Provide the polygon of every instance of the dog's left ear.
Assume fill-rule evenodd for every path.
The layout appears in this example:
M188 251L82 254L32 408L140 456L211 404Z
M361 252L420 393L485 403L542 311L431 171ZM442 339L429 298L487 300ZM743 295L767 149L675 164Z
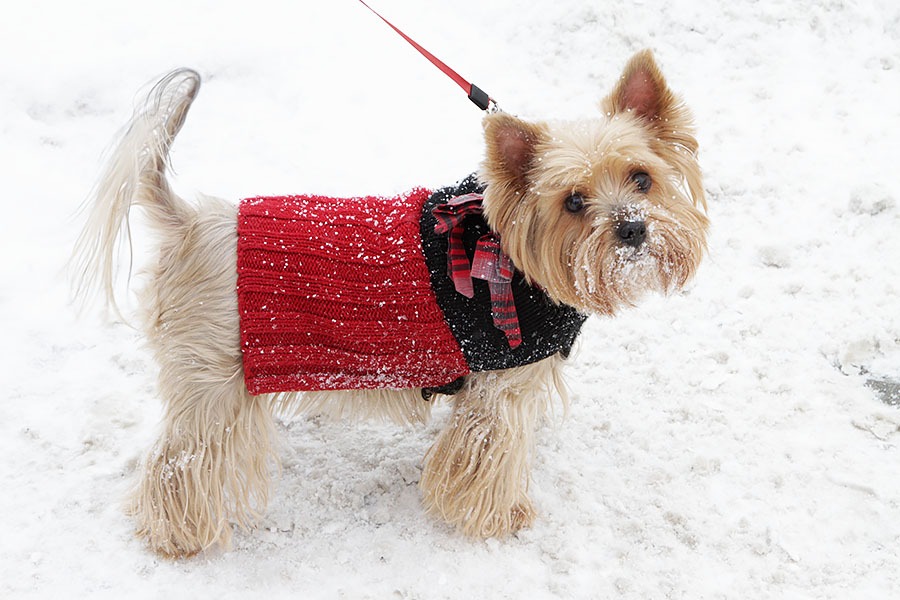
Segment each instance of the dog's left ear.
M623 114L631 114L639 118L652 132L651 145L655 152L680 172L689 189L695 205L706 206L705 196L702 188L699 169L696 163L698 143L694 134L693 119L690 112L679 97L669 88L650 50L642 50L630 59L612 93L602 101L601 108L610 117Z
M615 89L601 104L607 114L631 113L650 123L668 120L680 104L676 97L669 88L650 50L643 50L632 57L626 66Z
M500 112L487 115L483 121L486 146L486 159L483 166L482 176L490 185L499 185L505 188L521 189L527 185L527 175L533 165L536 146L544 135L541 127L523 121L505 113Z

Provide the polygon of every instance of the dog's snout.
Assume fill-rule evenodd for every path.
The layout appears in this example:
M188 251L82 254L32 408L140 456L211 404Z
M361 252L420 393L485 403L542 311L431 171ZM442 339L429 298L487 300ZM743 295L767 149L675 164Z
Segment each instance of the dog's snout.
M624 245L637 248L646 240L646 226L644 221L627 221L620 224L617 229L617 234Z

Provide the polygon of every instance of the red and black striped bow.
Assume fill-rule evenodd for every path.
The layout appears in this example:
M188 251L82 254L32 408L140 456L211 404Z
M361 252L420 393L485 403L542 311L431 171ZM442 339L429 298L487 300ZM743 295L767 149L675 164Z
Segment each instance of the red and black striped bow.
M502 252L499 236L491 232L482 236L477 242L473 258L470 264L463 241L464 228L462 224L466 216L481 214L483 196L479 194L468 194L452 198L444 204L436 206L432 212L436 219L435 233L449 233L448 274L452 280L456 291L469 298L474 296L472 277L488 281L490 293L493 324L504 333L511 348L516 348L521 344L522 338L511 285L514 268L509 257Z

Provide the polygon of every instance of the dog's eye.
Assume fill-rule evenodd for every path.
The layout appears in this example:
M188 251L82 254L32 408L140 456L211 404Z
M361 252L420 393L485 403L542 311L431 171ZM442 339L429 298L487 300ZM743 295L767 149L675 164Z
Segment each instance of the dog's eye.
M577 213L582 211L585 205L583 196L578 193L573 193L566 198L565 202L565 206L566 210L572 213Z
M636 172L631 176L631 180L636 184L638 191L645 194L648 193L652 186L652 180L649 174L645 172Z

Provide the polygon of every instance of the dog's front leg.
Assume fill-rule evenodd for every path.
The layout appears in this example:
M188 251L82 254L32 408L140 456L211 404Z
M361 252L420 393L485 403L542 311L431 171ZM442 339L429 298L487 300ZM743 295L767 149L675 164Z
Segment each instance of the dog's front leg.
M501 537L533 523L535 512L527 493L530 476L530 456L539 419L544 415L552 387L559 384L557 369L560 359L554 357L529 366L472 375L464 388L454 400L454 409L447 425L427 455L421 484L427 509L454 525L465 534L476 537Z

